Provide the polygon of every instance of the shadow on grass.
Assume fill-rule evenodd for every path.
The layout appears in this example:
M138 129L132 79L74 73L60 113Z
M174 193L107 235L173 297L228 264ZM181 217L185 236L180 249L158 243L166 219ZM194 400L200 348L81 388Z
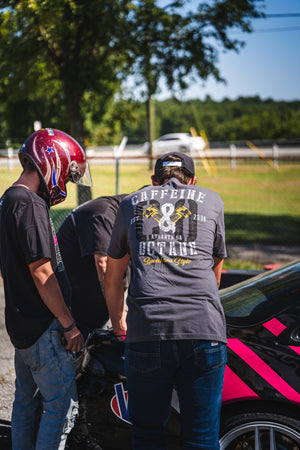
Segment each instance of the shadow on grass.
M226 240L229 243L251 243L280 244L291 245L300 244L300 218L291 216L277 216L275 215L271 216L252 214L225 214Z
M252 214L225 214L226 238L227 243L258 243L286 245L300 244L300 218L292 216L271 216ZM57 209L53 208L50 212L56 230L72 209L64 208Z

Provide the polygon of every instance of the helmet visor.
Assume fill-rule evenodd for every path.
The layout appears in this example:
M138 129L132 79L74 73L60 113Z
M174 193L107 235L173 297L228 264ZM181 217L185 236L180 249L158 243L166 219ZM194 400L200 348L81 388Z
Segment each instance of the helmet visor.
M67 180L67 181L71 181L74 183L86 186L91 187L93 186L91 174L88 162L86 161L85 163L77 164L78 163L72 164L71 162L70 173Z

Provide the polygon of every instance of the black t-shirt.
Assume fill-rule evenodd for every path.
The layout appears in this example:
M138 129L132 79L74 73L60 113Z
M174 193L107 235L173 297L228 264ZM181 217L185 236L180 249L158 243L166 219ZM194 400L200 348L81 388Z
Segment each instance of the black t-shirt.
M33 281L28 265L43 258L50 258L53 269L60 283L64 296L66 300L68 285L65 278L63 265L60 256L54 229L51 225L48 208L45 201L36 194L22 186L12 186L4 194L0 200L0 265L3 278L6 304L5 315L7 331L14 346L18 348L26 348L32 345L48 327L54 317L41 298Z
M94 259L94 255L98 254L103 256L107 255L107 249L109 244L112 229L120 202L126 195L100 197L93 200L89 201L78 207L70 213L61 225L57 233L57 236L63 260L72 288L72 312L75 318L79 328L82 332L103 326L109 317L103 290L99 282Z

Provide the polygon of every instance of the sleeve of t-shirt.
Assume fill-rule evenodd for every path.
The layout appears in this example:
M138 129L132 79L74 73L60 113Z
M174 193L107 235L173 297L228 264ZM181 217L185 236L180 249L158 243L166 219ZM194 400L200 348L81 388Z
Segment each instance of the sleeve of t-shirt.
M50 227L49 214L46 205L45 206L40 203L34 202L28 204L23 208L19 212L17 223L17 228L20 245L22 249L26 263L29 264L43 258L47 258L51 259L51 248L50 243L53 238Z
M119 259L126 255L129 251L127 233L127 228L124 217L123 207L121 202L112 231L109 247L107 253L109 256L115 259Z
M106 214L92 217L89 222L82 237L82 233L79 233L78 237L81 254L81 256L95 255L96 254L103 255L107 255L107 249L109 244L112 231L113 224L116 216L115 212L111 210L107 210Z
M225 239L225 230L224 215L224 211L223 202L222 202L219 214L217 218L215 236L213 252L213 256L220 258L224 258L227 257L227 253Z

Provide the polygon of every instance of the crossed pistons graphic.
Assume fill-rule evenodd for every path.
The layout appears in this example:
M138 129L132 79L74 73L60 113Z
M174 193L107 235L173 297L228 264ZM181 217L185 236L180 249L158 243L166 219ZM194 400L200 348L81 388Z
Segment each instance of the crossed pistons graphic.
M191 216L191 211L187 207L183 206L176 207L176 209L172 203L166 203L161 206L161 209L153 205L149 206L143 213L143 214L147 219L154 218L158 223L160 229L165 232L169 232L170 231L175 232L175 224L180 218L186 219L190 214Z

